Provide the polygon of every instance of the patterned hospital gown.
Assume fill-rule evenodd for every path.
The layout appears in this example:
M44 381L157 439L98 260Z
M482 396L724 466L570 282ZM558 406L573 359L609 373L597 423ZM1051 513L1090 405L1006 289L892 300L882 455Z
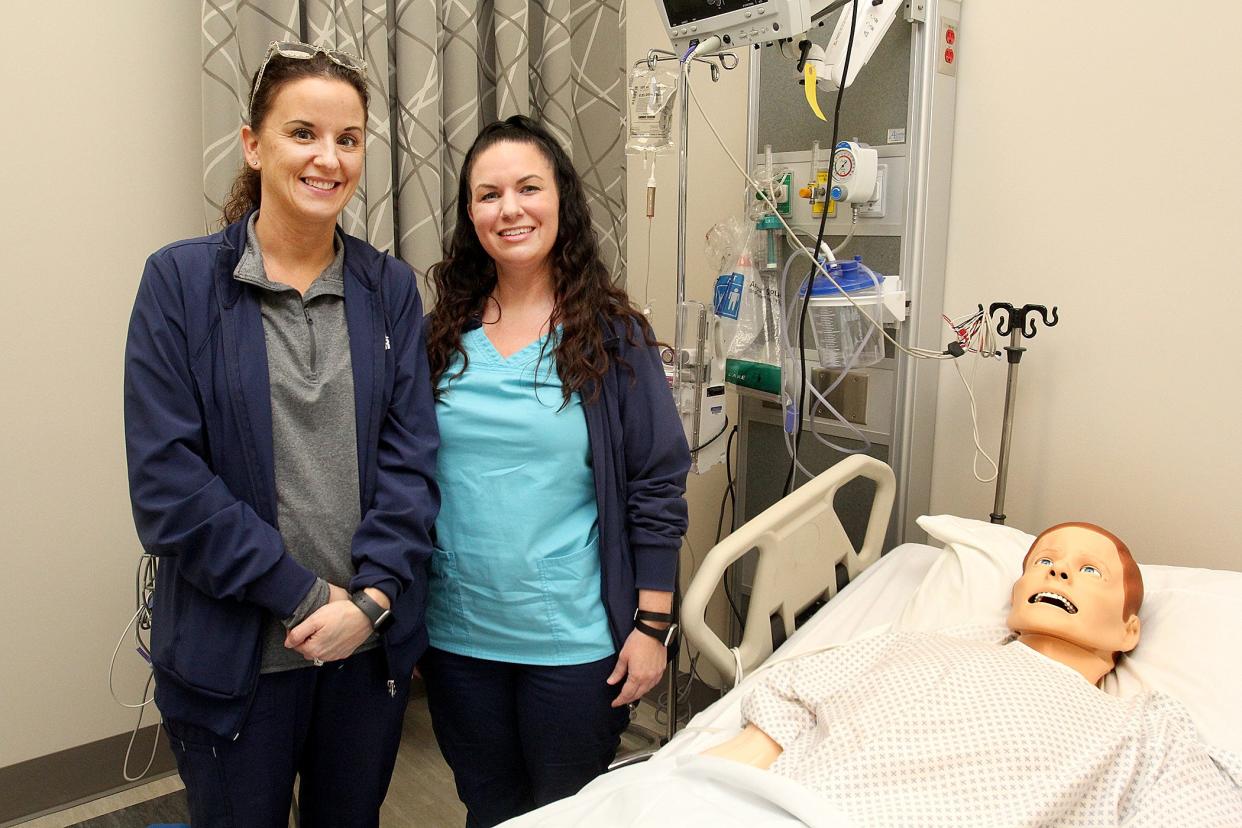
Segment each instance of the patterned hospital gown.
M1242 826L1242 790L1226 768L1237 774L1236 758L1215 751L1220 761L1210 756L1181 705L1154 692L1121 700L1096 689L1073 670L1017 642L999 644L1007 630L971 630L974 640L927 633L890 633L776 666L742 706L743 719L760 727L785 750L772 769L822 793L863 825L980 826L1110 826L1115 825Z

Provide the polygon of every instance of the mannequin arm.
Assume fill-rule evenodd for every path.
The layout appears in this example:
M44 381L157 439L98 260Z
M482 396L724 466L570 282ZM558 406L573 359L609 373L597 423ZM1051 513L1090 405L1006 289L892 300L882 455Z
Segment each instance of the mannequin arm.
M757 726L749 723L742 732L733 738L715 747L703 752L703 755L715 756L736 761L762 769L767 769L773 764L783 751L782 747Z

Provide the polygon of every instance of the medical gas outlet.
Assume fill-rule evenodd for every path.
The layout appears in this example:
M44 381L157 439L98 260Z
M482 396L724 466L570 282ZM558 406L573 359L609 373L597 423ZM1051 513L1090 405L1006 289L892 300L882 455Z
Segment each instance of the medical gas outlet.
M775 204L777 212L786 216L790 215L792 207L791 203L792 173L785 172L778 181L773 182L764 193L755 192L755 200L764 202L763 207L770 210L770 205L766 203L769 198Z
M874 201L879 197L878 151L865 145L847 141L838 143L832 158L833 169L831 195L834 201L856 204L862 204Z
M830 217L835 217L835 202L828 202L828 169L820 169L815 171L815 181L799 190L799 196L810 201L811 210L813 217L819 217L823 214L826 202Z
M822 215L826 204L831 218L836 216L835 204L839 202L871 206L860 211L860 215L871 217L883 217L884 213L882 202L883 180L880 169L878 150L856 142L839 142L833 155L831 185L827 168L815 170L816 181L799 189L799 196L810 201L812 215L817 218Z

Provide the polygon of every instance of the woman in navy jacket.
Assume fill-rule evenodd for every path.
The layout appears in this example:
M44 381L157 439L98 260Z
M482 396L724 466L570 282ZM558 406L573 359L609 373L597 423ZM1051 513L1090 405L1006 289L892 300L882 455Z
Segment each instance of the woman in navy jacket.
M444 260L432 269L438 300L429 320L428 349L442 443L435 474L443 496L432 560L427 620L431 645L421 664L436 736L468 810L467 826L492 825L574 792L604 770L615 754L630 706L659 681L665 667L677 558L686 525L685 489L689 452L650 328L600 260L581 181L557 140L530 119L517 116L484 128L467 154L459 180L456 225Z
M149 257L136 298L126 349L125 416L131 498L140 541L159 561L151 631L157 702L185 784L195 825L287 825L295 773L300 776L301 825L376 825L395 759L412 668L425 648L426 565L439 496L432 476L438 442L424 341L421 303L410 268L335 227L361 176L367 100L364 64L349 55L293 43L273 44L251 87L250 122L240 132L246 161L225 211L226 228L210 236L174 243Z

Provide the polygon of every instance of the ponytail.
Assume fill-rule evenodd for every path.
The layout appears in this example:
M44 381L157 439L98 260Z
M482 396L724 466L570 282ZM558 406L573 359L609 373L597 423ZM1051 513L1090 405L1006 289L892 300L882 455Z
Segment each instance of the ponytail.
M221 226L227 226L241 219L251 211L259 207L261 198L261 177L259 171L245 164L234 180L222 211Z

